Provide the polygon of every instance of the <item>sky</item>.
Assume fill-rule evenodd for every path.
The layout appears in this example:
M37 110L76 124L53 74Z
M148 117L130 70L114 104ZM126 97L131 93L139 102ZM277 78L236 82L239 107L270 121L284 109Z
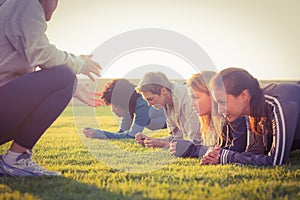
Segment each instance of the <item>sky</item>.
M47 34L51 43L55 44L59 49L71 52L77 55L95 53L97 48L103 47L111 42L116 37L135 30L148 29L168 30L172 33L182 35L199 46L206 54L206 58L212 61L217 71L229 67L241 67L247 69L255 78L267 80L300 80L300 1L296 0L186 0L167 1L163 0L87 0L83 1L65 0L59 0L59 4L48 26ZM124 51L122 55L110 59L111 62L104 62L106 51L102 55L94 54L94 58L104 68L102 77L141 77L144 69L156 71L161 70L171 76L178 76L187 79L190 75L200 70L199 66L193 66L189 59L185 59L180 53L157 48L153 49L140 48L130 51ZM131 41L121 41L119 45L130 45ZM205 70L210 70L214 67L201 67ZM173 44L181 43L175 40Z

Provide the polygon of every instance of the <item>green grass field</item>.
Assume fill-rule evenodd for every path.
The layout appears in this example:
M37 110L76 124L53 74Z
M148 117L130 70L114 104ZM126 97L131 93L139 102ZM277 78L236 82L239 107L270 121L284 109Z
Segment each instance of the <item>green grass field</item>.
M217 166L199 166L199 159L177 159L172 157L167 150L153 149L147 149L137 144L132 140L106 141L84 138L81 132L82 128L88 126L94 127L99 126L104 129L116 131L118 127L117 122L107 107L98 108L95 113L94 109L89 110L83 107L68 107L64 112L42 137L33 150L34 160L47 169L61 171L62 177L0 177L0 199L112 199L300 199L300 151L292 152L287 165L278 167L260 167L231 165ZM167 134L163 131L152 133L146 132L158 137ZM0 153L4 154L9 144L0 146ZM94 119L95 114L99 117Z

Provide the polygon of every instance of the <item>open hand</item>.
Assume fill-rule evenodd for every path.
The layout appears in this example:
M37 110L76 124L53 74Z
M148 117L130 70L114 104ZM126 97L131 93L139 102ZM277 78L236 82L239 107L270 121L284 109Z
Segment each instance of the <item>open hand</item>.
M100 74L101 66L99 64L91 59L93 55L81 55L80 57L85 61L84 64L83 69L82 67L81 73L86 75L93 81L95 81L95 79L92 74L97 75L95 76L99 77L102 75Z
M95 107L101 106L105 105L103 100L100 98L102 95L101 93L93 92L90 91L89 87L89 83L87 82L83 83L78 83L76 90L73 96L75 97L84 103L85 103L90 106Z
M83 132L87 138L93 138L95 135L95 130L90 128L85 128L84 127Z

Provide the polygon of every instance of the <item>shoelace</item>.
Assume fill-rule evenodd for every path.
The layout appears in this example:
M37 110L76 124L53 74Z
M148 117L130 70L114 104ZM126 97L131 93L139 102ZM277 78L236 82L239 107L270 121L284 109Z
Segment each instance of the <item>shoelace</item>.
M20 159L17 163L26 167L27 167L27 169L36 173L40 175L53 176L60 176L61 174L60 172L54 171L49 171L40 166L29 158L30 159Z
M28 168L34 171L39 172L47 172L47 170L46 170L42 167L40 166L36 163L30 159L21 159L17 161L17 164L23 165Z

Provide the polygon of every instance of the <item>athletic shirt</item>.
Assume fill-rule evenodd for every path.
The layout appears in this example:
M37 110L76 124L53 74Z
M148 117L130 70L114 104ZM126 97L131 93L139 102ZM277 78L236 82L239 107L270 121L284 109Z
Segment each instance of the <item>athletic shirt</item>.
M281 165L285 163L292 148L293 141L300 140L300 85L296 84L273 84L264 89L266 107L272 112L272 119L271 117L272 126L268 135L254 135L249 125L247 127L247 131L248 139L246 151L241 153L235 152L230 150L222 149L220 153L220 163L222 164L233 163L268 166L273 165Z

